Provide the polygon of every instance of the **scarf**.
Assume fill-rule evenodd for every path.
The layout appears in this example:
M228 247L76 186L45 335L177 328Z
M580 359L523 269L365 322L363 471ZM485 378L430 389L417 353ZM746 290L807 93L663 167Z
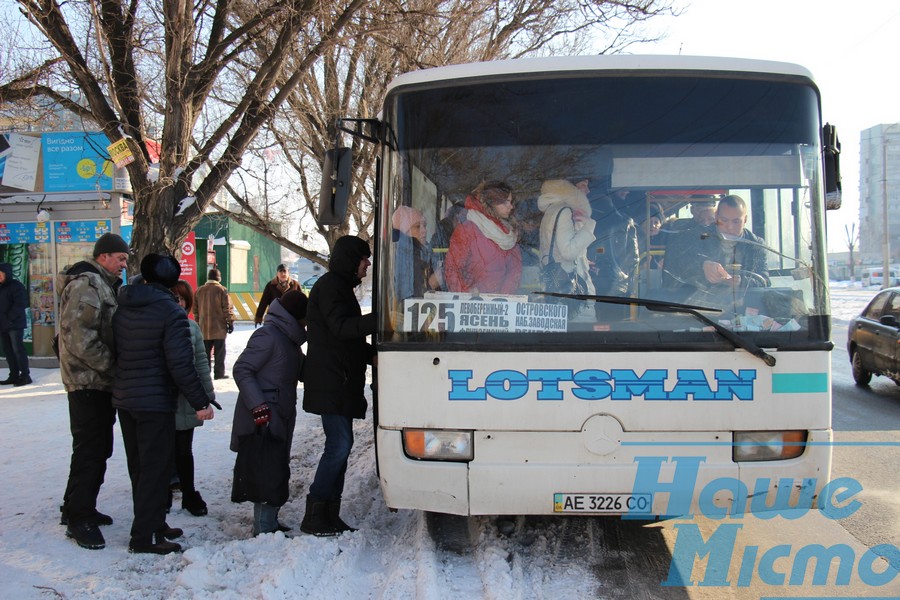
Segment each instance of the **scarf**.
M472 222L481 232L486 237L495 243L503 250L510 250L516 245L517 239L517 234L511 230L507 230L499 223L483 213L477 210L469 210L467 216L467 220Z

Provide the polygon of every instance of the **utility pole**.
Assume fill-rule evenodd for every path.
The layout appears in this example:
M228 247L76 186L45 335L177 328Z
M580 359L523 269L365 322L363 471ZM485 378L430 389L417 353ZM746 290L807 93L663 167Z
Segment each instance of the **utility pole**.
M885 289L891 286L890 269L891 258L890 245L890 230L888 221L889 215L887 164L888 132L900 123L895 123L883 128L882 135L882 164L883 204L882 208L883 216L883 242L882 246L883 258L883 266L882 289Z

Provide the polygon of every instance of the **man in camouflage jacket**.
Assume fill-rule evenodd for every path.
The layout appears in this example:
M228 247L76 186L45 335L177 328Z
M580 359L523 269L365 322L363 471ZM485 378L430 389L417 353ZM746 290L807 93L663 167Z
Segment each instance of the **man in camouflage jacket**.
M59 356L61 378L67 392L73 447L69 476L62 508L62 523L67 525L66 535L75 539L79 546L91 549L103 548L106 544L98 525L111 524L112 518L96 511L97 497L105 476L107 459L112 455L115 414L112 404L115 357L112 318L117 306L117 291L122 282L119 275L126 265L129 248L121 236L106 232L95 244L92 258L77 263L57 276L60 312Z

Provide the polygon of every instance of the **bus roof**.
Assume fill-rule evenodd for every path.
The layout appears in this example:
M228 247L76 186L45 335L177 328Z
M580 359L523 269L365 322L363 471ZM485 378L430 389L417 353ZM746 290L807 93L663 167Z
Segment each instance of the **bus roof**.
M450 80L533 73L552 73L586 71L625 71L646 70L742 72L749 72L796 76L813 81L812 74L805 68L796 64L761 60L734 58L672 55L593 55L585 56L529 58L471 63L426 69L402 74L391 82L388 92L397 87Z

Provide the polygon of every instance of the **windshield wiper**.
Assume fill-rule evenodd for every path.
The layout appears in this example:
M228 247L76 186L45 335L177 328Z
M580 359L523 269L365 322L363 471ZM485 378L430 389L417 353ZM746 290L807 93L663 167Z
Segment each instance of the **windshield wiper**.
M534 294L563 298L627 305L639 305L655 311L688 314L693 316L702 322L710 326L718 333L736 347L740 347L760 359L767 365L771 367L776 364L776 359L751 341L740 336L704 315L699 311L720 313L722 309L640 298L557 293L551 292L534 292Z

